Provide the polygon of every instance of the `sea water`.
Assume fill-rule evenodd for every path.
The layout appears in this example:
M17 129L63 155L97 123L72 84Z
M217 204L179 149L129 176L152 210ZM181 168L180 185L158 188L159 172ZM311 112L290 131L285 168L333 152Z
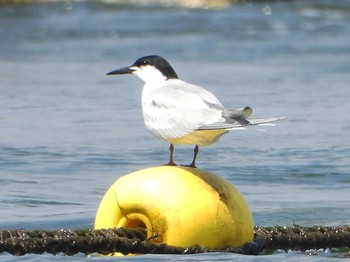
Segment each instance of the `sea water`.
M266 226L299 224L303 226L322 225L342 225L350 223L350 102L350 1L267 1L233 5L224 9L189 9L173 6L133 5L87 1L79 2L61 1L52 3L0 6L0 229L27 229L92 228L97 208L105 192L112 183L121 176L140 169L166 163L169 157L168 143L154 139L144 126L140 102L143 82L133 76L105 76L108 71L131 64L139 57L151 54L161 55L171 63L181 79L210 89L226 107L252 107L254 117L287 116L288 120L277 122L275 127L253 127L243 131L232 131L212 146L200 148L197 166L226 178L242 192L251 207L256 225ZM226 260L249 261L307 261L324 260L325 256L308 256L303 253L291 251L256 257L219 253L184 256L136 256L125 260L173 261ZM0 254L0 261L86 260L84 254L72 257L54 256L49 254L14 257L8 254ZM180 164L188 164L192 161L193 147L181 146L175 148L175 161ZM93 256L92 260L112 260Z

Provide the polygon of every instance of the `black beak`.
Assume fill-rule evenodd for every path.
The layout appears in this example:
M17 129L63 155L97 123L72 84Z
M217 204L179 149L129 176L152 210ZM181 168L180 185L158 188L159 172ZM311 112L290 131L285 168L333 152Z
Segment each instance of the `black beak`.
M125 74L130 74L136 70L129 68L131 67L126 67L124 68L118 69L110 72L106 74L108 75L112 75Z

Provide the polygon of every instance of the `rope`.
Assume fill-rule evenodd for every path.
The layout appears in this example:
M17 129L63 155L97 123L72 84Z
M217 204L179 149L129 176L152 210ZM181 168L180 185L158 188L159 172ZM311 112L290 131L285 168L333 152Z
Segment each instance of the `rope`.
M289 227L282 227L278 226L272 227L256 227L255 232L256 238L263 243L265 249L269 249L273 250L280 249L286 250L290 249L299 250L329 248L337 248L346 247L350 248L350 226L328 227L324 226L304 227L298 225L294 225Z
M278 249L289 250L287 249L301 250L325 248L345 248L345 250L350 256L350 226L328 227L322 226L306 227L302 227L298 225L294 225L287 227L255 227L255 242L248 243L241 247L235 248L231 247L221 250L215 250L200 246L194 246L186 248L170 246L171 245L150 243L147 239L147 231L143 228L124 228L93 230L89 229L69 230L64 229L51 231L41 230L6 230L0 231L0 253L7 252L13 255L20 256L28 253L41 254L45 252L56 255L60 253L72 256L80 252L87 255L94 253L107 254L118 252L125 254L133 253L136 254L192 254L208 252L227 252L251 255L257 255L263 252L270 252Z

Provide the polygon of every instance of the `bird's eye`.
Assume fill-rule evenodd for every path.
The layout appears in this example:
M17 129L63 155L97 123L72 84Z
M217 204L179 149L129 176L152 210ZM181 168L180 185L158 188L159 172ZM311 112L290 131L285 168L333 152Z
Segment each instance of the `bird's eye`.
M140 67L149 65L149 62L145 59L139 59L133 64L136 66Z

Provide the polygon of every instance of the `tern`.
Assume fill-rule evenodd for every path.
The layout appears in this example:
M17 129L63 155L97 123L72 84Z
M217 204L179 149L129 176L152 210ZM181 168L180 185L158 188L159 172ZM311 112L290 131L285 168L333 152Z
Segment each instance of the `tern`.
M142 92L142 106L144 122L148 130L156 137L170 143L170 157L169 162L165 165L175 166L173 158L174 148L174 144L184 144L195 145L192 163L188 166L195 168L197 155L199 150L199 146L206 146L217 142L222 135L233 129L241 129L247 126L264 124L284 119L284 117L258 118L249 118L252 113L252 109L248 106L243 108L233 109L225 108L217 98L209 91L201 87L186 82L179 79L177 74L169 63L163 58L157 55L152 55L139 58L130 66L111 71L106 75L113 75L130 74L135 75L145 82Z

